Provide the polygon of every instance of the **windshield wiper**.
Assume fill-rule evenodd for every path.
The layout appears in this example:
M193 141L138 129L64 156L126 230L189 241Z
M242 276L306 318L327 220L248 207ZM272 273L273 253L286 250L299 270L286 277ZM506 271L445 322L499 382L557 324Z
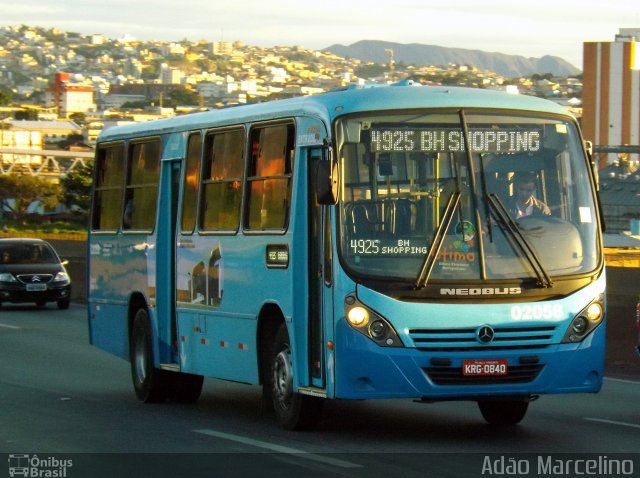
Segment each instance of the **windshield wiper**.
M537 285L545 288L552 287L553 283L550 277L544 268L539 258L532 247L526 239L517 225L511 217L499 196L495 193L490 193L486 196L492 210L497 217L504 225L511 235L522 252L522 254L528 261L536 275L538 280Z
M445 208L443 219L440 223L435 233L433 241L423 262L421 269L414 286L415 289L421 289L426 287L430 276L450 225L460 201L461 193L458 191L452 193Z

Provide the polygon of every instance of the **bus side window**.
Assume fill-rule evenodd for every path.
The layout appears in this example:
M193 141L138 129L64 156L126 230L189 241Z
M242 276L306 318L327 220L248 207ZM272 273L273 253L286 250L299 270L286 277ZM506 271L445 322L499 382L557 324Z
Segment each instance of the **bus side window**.
M192 233L195 227L196 217L196 208L200 175L200 169L202 149L202 141L200 133L194 133L189 136L187 148L186 169L184 177L182 206L181 217L181 232L187 234Z
M145 232L151 232L155 226L158 186L160 171L160 162L161 144L159 139L134 143L130 146L129 159L127 166L127 182L125 190L125 202L126 206L124 214L131 217L123 217L123 229Z
M242 192L241 186L244 167L245 132L241 127L230 130L208 134L205 140L205 150L203 162L202 193L201 197L199 226L201 230L214 231L237 231L240 220L240 208Z
M124 176L124 143L118 143L99 147L96 160L95 187L92 216L92 230L97 231L108 230L115 231L118 227L120 219Z
M294 124L282 124L266 127L254 128L251 132L251 154L248 178L248 209L245 221L245 229L253 231L276 230L280 231L287 229L290 204L291 184L294 144Z

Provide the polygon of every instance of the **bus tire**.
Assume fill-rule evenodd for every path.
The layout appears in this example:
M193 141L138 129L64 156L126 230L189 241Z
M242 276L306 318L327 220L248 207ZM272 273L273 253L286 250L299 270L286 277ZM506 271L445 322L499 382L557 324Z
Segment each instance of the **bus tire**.
M70 300L69 298L65 298L57 301L57 303L58 309L63 310L65 310L69 308L70 304Z
M516 399L510 400L490 399L488 400L479 400L478 405L483 417L489 424L501 426L513 426L520 422L524 417L527 411L529 403L527 400L522 400Z
M171 374L171 382L169 396L170 400L177 403L195 403L199 398L202 391L204 376L180 372Z
M136 396L140 400L146 403L156 403L165 401L168 395L170 378L168 376L169 372L158 369L154 367L153 358L153 336L150 321L146 309L142 308L136 312L131 333L130 342L130 358L132 379Z
M271 393L277 423L283 428L289 430L299 430L309 428L316 424L320 418L324 399L299 394L293 391L293 373L290 342L285 323L281 325L274 340L270 362L270 384L272 388Z

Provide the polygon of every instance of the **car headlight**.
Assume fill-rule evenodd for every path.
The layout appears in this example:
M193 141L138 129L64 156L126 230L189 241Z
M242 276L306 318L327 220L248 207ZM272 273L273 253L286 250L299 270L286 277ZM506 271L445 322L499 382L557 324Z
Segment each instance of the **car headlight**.
M58 272L54 279L54 282L61 282L66 283L64 284L70 283L70 279L67 273L65 272Z
M17 280L12 274L8 273L0 273L0 282L18 282Z

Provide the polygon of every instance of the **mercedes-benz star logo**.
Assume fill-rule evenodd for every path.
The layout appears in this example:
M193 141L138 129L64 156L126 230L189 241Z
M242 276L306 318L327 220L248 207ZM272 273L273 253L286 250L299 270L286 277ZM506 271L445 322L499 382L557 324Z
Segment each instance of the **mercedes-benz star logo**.
M482 343L489 343L494 339L495 333L491 326L485 325L477 329L476 334L478 341Z

